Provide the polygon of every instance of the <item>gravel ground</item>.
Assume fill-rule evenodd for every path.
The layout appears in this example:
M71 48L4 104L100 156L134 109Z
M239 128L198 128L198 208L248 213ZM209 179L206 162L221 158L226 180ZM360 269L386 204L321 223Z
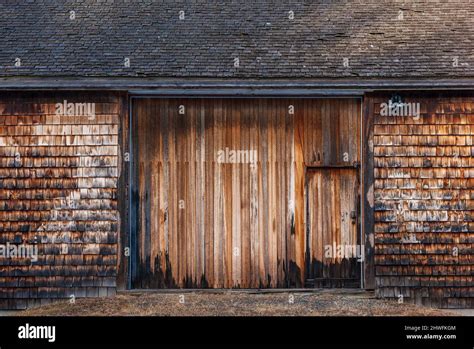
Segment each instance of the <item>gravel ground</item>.
M17 312L18 316L436 316L457 315L452 312L406 304L399 304L395 301L376 299L371 292L348 290L338 290L294 291L290 292L286 290L282 292L256 291L175 291L170 292L156 291L142 291L122 292L113 297L99 298L77 299L75 303L71 305L67 300L24 311Z

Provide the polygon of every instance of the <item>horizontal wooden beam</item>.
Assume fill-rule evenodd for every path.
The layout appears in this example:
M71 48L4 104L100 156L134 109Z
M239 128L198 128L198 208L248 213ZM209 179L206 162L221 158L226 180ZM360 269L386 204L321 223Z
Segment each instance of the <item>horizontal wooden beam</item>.
M63 90L67 89L88 90L117 90L128 91L134 94L172 94L181 93L185 90L196 94L205 93L213 94L225 91L230 94L251 94L284 92L289 93L321 93L332 94L338 90L340 94L369 92L377 90L437 90L441 89L474 90L474 78L456 79L351 79L309 79L291 78L274 80L276 79L223 79L169 78L123 78L103 77L99 78L77 77L46 77L40 78L20 77L0 78L0 90Z

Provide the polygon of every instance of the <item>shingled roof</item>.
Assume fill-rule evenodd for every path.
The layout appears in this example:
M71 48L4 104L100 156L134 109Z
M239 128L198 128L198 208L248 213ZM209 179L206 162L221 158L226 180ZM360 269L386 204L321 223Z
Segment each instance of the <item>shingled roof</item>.
M14 1L0 2L0 77L62 77L237 78L241 79L350 78L474 78L474 2L468 0L460 1L386 1L382 0L364 1L339 0L329 1L263 1L259 0L223 2L217 1L101 1L97 0L57 1L46 0ZM125 58L130 59L130 67L125 66Z

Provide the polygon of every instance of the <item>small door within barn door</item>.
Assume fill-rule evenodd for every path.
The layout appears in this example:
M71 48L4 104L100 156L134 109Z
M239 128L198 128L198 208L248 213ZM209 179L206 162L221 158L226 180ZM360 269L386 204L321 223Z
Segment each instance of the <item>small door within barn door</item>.
M360 266L361 258L359 224L359 191L358 168L350 168L324 167L322 168L308 168L306 177L307 237L306 252L307 256L306 275L307 286L322 287L360 287Z

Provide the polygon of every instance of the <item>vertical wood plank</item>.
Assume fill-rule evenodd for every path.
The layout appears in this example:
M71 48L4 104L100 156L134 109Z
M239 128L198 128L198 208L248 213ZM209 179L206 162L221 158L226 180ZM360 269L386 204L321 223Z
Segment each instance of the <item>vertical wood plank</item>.
M304 276L305 234L304 211L304 202L305 198L304 193L304 158L303 149L304 141L303 137L304 133L305 104L302 102L298 102L303 105L295 111L295 137L294 141L295 155L295 261L296 283L296 287L300 287L304 285Z

